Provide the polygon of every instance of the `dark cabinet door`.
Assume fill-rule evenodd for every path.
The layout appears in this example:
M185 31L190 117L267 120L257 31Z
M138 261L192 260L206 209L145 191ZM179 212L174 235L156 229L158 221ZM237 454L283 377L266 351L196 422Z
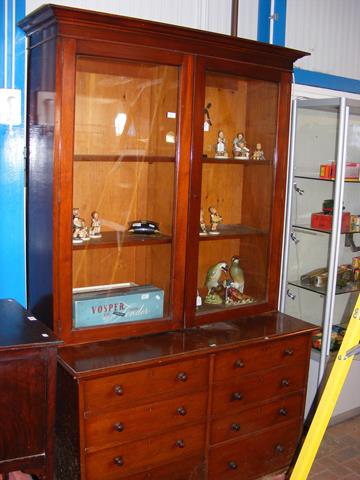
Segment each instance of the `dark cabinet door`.
M0 361L0 423L1 427L0 444L0 461L7 459L15 459L21 457L41 454L44 450L44 437L46 430L46 385L47 371L46 354L33 349L29 352L22 350L2 354Z

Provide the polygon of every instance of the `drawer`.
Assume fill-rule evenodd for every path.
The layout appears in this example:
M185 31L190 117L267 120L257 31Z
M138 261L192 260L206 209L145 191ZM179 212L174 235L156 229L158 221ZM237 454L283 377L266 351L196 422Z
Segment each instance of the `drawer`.
M198 480L205 480L205 462L201 457L197 458L192 457L188 459L184 459L180 462L173 463L169 465L163 465L147 471L129 476L126 477L126 480Z
M109 480L128 479L129 475L145 471L160 465L175 462L181 462L183 458L187 458L191 456L201 457L204 453L205 435L205 426L201 425L186 427L165 434L91 453L86 454L86 480L96 480L103 479Z
M265 341L259 344L217 354L215 359L214 382L225 380L224 379L231 378L235 375L242 375L264 369L275 367L282 365L294 365L308 358L309 340L309 335L298 335L275 341Z
M266 428L302 417L303 399L303 393L296 393L266 404L244 410L240 412L229 415L224 415L211 421L210 438L210 443L214 444L234 438L239 438L244 435Z
M126 442L142 438L180 427L186 424L198 423L205 420L207 409L207 392L202 392L173 399L153 403L128 409L122 409L108 413L93 415L89 415L85 422L85 441L88 448L99 446L103 447L108 444Z
M257 373L235 377L231 380L213 385L213 400L212 415L216 416L221 413L227 413L240 411L254 403L259 403L272 398L286 395L304 388L307 375L307 371L302 363L291 367L285 366L269 370L263 370Z
M86 381L84 387L85 411L101 410L110 408L129 407L136 405L147 404L153 401L165 398L171 398L206 389L208 384L208 357L198 359L185 361L133 371L117 375L110 375L103 378Z
M294 454L300 434L300 422L297 420L252 436L243 437L241 440L216 447L210 448L209 463L209 480L225 480L229 479L250 480L276 471L287 466L290 462Z

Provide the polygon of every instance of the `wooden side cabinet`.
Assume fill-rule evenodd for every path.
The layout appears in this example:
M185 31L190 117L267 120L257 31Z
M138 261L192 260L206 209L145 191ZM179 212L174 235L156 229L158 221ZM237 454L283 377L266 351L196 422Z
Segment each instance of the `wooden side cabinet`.
M37 320L15 301L10 299L2 299L0 303L0 430L0 473L7 473L11 471L20 470L36 475L40 479L53 479L53 464L54 448L53 441L55 402L56 360L58 340L50 330Z

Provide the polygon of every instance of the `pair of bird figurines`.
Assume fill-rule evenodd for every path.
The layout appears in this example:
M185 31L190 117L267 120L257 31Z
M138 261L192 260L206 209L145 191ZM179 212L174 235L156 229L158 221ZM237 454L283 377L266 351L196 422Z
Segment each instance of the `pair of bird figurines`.
M244 294L244 289L245 283L243 270L240 265L240 257L236 255L232 257L230 266L224 261L219 262L209 268L206 278L205 285L208 289L208 292L203 303L212 304L236 305L250 303L254 301L252 297Z
M73 208L73 219L72 236L72 240L74 244L80 244L87 241L91 239L101 238L101 226L98 212L94 210L91 214L91 226L87 227L84 219L80 217L79 208Z

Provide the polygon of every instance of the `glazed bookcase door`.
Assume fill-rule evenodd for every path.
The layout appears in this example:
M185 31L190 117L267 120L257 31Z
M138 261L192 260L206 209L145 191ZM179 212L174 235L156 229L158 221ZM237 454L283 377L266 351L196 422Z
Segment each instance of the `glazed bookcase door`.
M103 46L104 55L91 55L90 47L84 46L78 51L74 51L75 62L66 62L73 65L74 91L63 94L63 103L73 96L73 142L68 166L71 173L72 185L70 200L60 203L60 230L68 232L68 245L71 261L70 276L61 275L60 295L62 312L61 319L63 335L69 341L80 341L172 328L181 322L179 288L174 288L173 277L176 270L178 282L183 282L183 275L175 253L176 203L181 167L177 160L180 149L178 140L181 136L179 102L183 57L174 55L171 65L161 63L156 55L143 60L137 51L137 59L131 58L133 52L127 48L125 58L111 51L112 57L106 56L107 48ZM66 190L65 176L61 186L62 191ZM60 248L60 260L67 257ZM63 78L71 74L64 69ZM177 244L182 243L180 233Z
M262 71L257 78L246 76L239 67L238 72L220 71L213 67L205 68L202 97L205 107L200 111L203 115L198 124L202 139L196 159L199 178L198 183L201 189L198 195L199 201L193 198L193 237L197 239L196 278L192 301L194 306L197 297L196 322L211 318L221 318L241 312L256 311L269 304L269 281L273 281L271 288L275 292L278 280L270 277L272 239L276 228L273 219L277 199L275 193L277 148L278 140L279 79L266 77Z

